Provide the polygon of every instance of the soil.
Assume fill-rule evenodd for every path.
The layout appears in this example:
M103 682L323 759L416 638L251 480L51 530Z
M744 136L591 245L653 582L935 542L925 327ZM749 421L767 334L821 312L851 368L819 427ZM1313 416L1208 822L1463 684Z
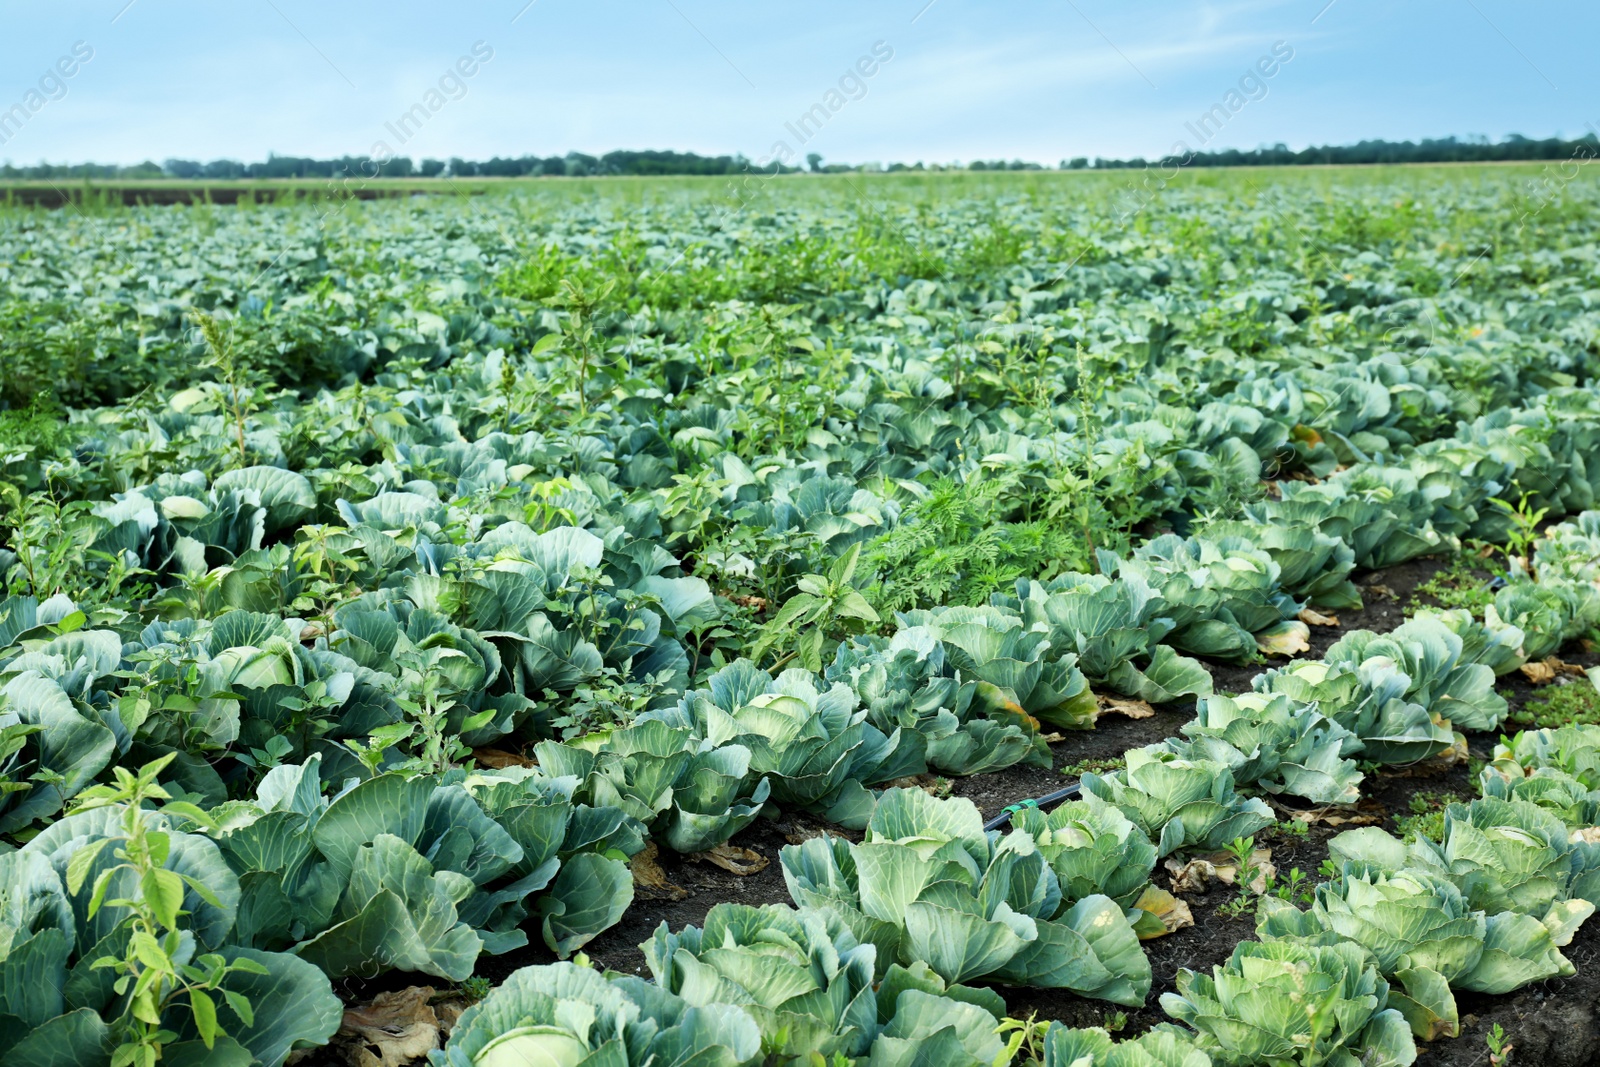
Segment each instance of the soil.
M738 876L708 861L698 861L664 852L657 859L668 882L689 893L684 900L648 899L641 892L620 923L595 938L583 949L598 968L648 976L640 944L648 941L663 921L675 930L687 925L701 925L710 908L723 901L759 906L772 903L791 904L779 861L779 851L787 844L820 833L820 827L804 821L783 819L774 821L759 820L733 839L731 844L754 851L770 862L754 875ZM530 961L502 958L507 973ZM834 829L836 833L859 837Z
M1600 1062L1600 919L1587 924L1564 951L1579 972L1572 978L1544 982L1501 997L1458 992L1462 1036L1420 1049L1419 1067L1482 1067L1489 1062L1485 1037L1497 1022L1515 1047L1514 1064L1574 1067ZM761 820L731 841L771 861L759 873L740 877L708 862L664 853L658 860L666 881L684 892L680 900L642 889L621 922L592 941L584 950L596 966L625 973L646 974L641 945L663 921L674 929L701 922L714 904L731 900L755 905L790 902L777 857L783 846L822 832L858 836L789 815ZM1253 909L1236 918L1221 912L1237 893L1226 886L1184 895L1196 924L1145 944L1155 982L1143 1008L1127 1010L1059 990L999 987L1013 1016L1059 1020L1071 1026L1113 1026L1126 1036L1169 1020L1160 1009L1160 994L1173 991L1180 968L1207 969L1225 962L1238 942L1254 938ZM1052 792L1076 780L1076 769L1086 761L1115 759L1129 749L1174 736L1193 713L1193 703L1156 707L1154 715L1139 720L1105 713L1092 731L1072 732L1051 744L1052 768L1021 766L949 782L950 794L970 798L988 819L997 816L1006 805ZM1343 634L1359 628L1383 633L1396 628L1415 607L1414 590L1445 566L1440 560L1422 559L1356 578L1367 606L1358 611L1337 611L1338 627L1311 627L1309 658L1318 658ZM1397 820L1413 814L1412 797L1430 793L1421 804L1437 804L1438 794L1477 795L1466 761L1382 770L1366 777L1356 813L1397 834ZM1257 835L1257 846L1271 848L1273 864L1285 874L1296 867L1312 880L1328 853L1327 840L1348 827L1313 821L1304 834L1273 828ZM529 948L480 960L477 974L496 984L517 967L552 961L534 929ZM336 990L350 1003L417 982L418 976L391 974L372 981L336 982ZM1242 665L1206 662L1218 692L1241 692L1268 663ZM1497 683L1516 708L1536 690L1516 671ZM1497 736L1477 733L1468 737L1470 756L1488 759ZM1595 655L1566 650L1565 659L1587 665L1600 661ZM319 1053L300 1062L306 1067L336 1062ZM1289 820L1296 808L1278 803L1281 818Z

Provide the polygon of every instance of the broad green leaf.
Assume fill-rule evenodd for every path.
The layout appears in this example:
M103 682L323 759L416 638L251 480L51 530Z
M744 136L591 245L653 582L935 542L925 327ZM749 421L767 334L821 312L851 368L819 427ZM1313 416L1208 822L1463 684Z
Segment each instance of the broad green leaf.
M86 1007L53 1018L31 1031L20 1041L6 1050L5 1057L8 1067L103 1067L109 1064L113 1040L109 1028L97 1012Z
M332 991L327 976L308 963L290 955L234 947L222 953L229 962L250 962L260 965L262 973L230 972L226 984L227 995L217 1011L220 1030L249 1050L262 1067L280 1067L294 1049L318 1047L327 1043L339 1028L344 1008ZM251 1018L243 1018L237 1008L240 998L248 999Z
M564 958L576 951L598 934L616 923L633 900L633 879L624 863L590 853L581 853L566 860L547 895L540 899L540 909L543 914L543 936L548 948Z

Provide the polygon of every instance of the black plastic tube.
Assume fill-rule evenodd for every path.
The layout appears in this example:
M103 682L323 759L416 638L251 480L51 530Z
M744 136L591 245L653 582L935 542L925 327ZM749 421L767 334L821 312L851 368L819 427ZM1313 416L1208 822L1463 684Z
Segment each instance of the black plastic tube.
M1005 807L999 815L984 824L984 831L1000 829L1005 826L1016 812L1028 808L1043 809L1079 795L1081 790L1079 784L1075 783L1062 789L1038 798L1030 798Z
M1080 784L1075 783L1064 788L1041 797L1027 799L1007 806L994 818L984 824L984 831L999 829L1005 826L1015 812L1027 808L1043 809L1080 795L1081 791ZM1198 701L1189 701L1179 706L1163 705L1184 714L1193 714L1197 709Z

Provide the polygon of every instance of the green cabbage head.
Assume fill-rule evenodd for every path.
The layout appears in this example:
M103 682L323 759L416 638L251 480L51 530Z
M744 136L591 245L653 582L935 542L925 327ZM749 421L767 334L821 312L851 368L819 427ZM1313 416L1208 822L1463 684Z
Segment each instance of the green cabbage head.
M1212 1059L1197 1047L1191 1035L1167 1025L1124 1041L1115 1041L1106 1030L1099 1028L1073 1029L1053 1021L1045 1037L1043 1067L1212 1067Z
M1541 979L1571 975L1573 967L1559 952L1548 929L1533 917L1506 912L1491 916L1471 908L1459 888L1445 877L1411 869L1390 873L1349 866L1341 877L1319 885L1310 911L1302 912L1282 900L1264 898L1258 914L1258 932L1263 940L1291 940L1308 944L1354 943L1369 951L1382 974L1401 983L1406 993L1391 995L1391 1005L1405 1015L1419 1039L1457 1036L1459 1028L1452 988L1487 993L1504 993Z
M1130 1005L1142 1004L1152 977L1128 912L1104 894L1093 894L1066 906L1057 876L1031 834L985 832L977 808L966 798L937 799L916 788L885 791L860 845L821 836L782 850L781 860L791 896L799 905L838 910L859 939L880 946L880 961L923 962L948 983L983 977L1013 984L1072 989L1082 995Z
M694 1006L642 979L627 977L608 978L591 969L570 962L521 968L480 1002L463 1013L444 1048L428 1054L432 1067L652 1067L659 1064L693 1064L697 1067L747 1067L761 1061L761 1040L758 1026L745 1009L725 1004Z
M1275 822L1271 809L1260 799L1243 797L1235 792L1232 773L1226 765L1209 760L1187 760L1159 747L1129 750L1125 768L1104 776L1086 773L1081 780L1085 800L1093 805L1106 804L1115 806L1158 844L1158 854L1164 856L1181 849L1216 850Z
M1032 807L1015 812L1010 823L1014 830L1030 835L1058 878L1063 899L1073 901L1098 893L1109 896L1124 908L1132 908L1148 884L1157 853L1148 836L1115 807L1071 800L1046 813Z
M1238 944L1229 960L1206 975L1184 968L1177 973L1176 992L1161 996L1163 1011L1195 1032L1197 1045L1220 1067L1290 1067L1408 1067L1418 1055L1410 1027L1398 1011L1388 1007L1389 988L1362 947L1349 943L1326 946L1249 941Z

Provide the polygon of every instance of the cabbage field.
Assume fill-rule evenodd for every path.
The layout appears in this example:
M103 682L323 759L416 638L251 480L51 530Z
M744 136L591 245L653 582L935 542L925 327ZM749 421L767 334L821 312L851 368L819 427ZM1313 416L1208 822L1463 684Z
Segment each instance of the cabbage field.
M1600 737L1595 641L1600 634L1600 185L1527 167L1201 172L1156 191L1104 173L557 182L384 202L308 197L135 208L85 195L58 211L0 205L0 1038L6 1067L428 1063L437 1067L1324 1067L1591 1062L1600 1021Z

